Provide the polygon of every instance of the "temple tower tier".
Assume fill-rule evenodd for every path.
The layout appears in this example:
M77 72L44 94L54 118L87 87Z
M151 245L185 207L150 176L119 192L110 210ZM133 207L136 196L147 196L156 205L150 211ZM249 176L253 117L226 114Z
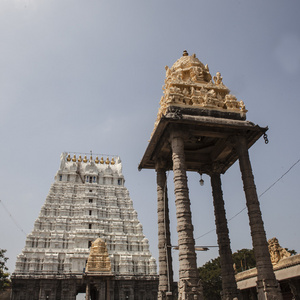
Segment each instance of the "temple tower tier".
M122 171L122 164L120 158L116 156L105 157L101 155L96 156L72 153L62 153L59 167L49 193L31 232L26 238L25 247L17 258L15 271L12 275L13 290L12 295L12 300L59 299L76 300L76 293L86 293L89 299L143 299L143 295L149 294L151 299L157 299L158 280L155 260L150 253L148 240L143 233L143 228L138 218L128 191L124 184L125 180ZM93 272L96 268L101 268L100 274ZM90 255L91 248L97 255Z
M271 263L269 253L250 162L248 150L267 130L246 120L246 110L244 102L236 98L224 84L222 75L218 71L215 76L211 76L208 66L201 63L194 53L190 57L185 50L183 56L175 62L171 68L166 67L166 77L159 109L150 140L143 157L139 165L139 169L155 169L158 162L165 162L165 171L173 170L174 175L175 195L179 256L179 272L178 295L179 299L203 299L201 284L197 272L195 246L186 171L192 171L211 176L219 249L221 259L222 277L222 299L232 300L239 296L232 263L229 235L220 178L235 162L239 159L244 187L254 249L256 257L258 277L257 286L258 299L282 299ZM159 251L160 267L168 257L161 251ZM159 216L159 232L163 230ZM167 243L167 235L164 243Z

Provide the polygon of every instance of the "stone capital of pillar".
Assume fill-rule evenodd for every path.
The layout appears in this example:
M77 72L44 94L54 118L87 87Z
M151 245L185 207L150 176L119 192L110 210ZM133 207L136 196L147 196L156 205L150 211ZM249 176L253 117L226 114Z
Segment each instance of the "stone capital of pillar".
M202 169L197 172L200 174L206 174L210 176L212 176L214 174L221 174L225 173L223 172L225 165L221 162L213 162L215 163L204 165Z
M181 129L174 127L176 128L172 128L170 132L169 139L170 143L171 143L173 139L178 138L182 138L182 140L185 134Z
M158 158L155 162L155 169L156 171L161 170L162 170L166 171L167 169L167 164L166 160L162 159L163 158Z
M246 142L247 144L246 135L241 132L241 133L233 135L228 137L226 141L227 143L232 145L233 148L236 148L241 142L243 142L241 143Z

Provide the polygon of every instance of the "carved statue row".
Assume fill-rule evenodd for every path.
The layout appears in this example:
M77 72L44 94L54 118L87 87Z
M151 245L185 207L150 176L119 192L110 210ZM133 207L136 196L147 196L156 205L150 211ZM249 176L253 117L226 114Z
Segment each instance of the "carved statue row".
M173 85L169 87L171 88L165 90L164 95L161 99L160 103L168 105L172 104L189 105L197 107L207 107L205 108L228 110L245 113L247 112L243 101L237 101L237 99L234 95L228 94L224 96L222 95L225 94L221 92L208 86L199 88L191 86L192 87L180 87Z
M116 163L113 157L111 160L111 162L107 156L107 158L104 162L104 160L102 156L100 160L99 160L98 156L97 156L94 161L93 158L91 155L89 160L88 160L86 154L83 159L80 154L77 160L75 153L72 159L70 155L71 154L68 154L64 152L64 153L61 154L61 165L65 166L64 165L66 161L70 162L70 161L74 162L78 161L79 162L87 163L88 161L91 162L93 161L97 164L99 163L102 164L109 164L113 165Z

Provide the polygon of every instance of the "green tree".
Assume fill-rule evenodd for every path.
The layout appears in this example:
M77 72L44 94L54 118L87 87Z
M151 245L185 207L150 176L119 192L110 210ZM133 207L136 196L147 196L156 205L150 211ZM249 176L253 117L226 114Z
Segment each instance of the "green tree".
M220 257L211 260L198 269L200 278L202 282L204 297L208 300L217 300L222 299L220 295L222 288L222 282L220 261ZM254 256L254 251L247 249L239 250L232 255L234 264L235 266L236 272L240 272L251 268L255 268L256 264Z
M201 280L203 289L203 292L205 299L216 300L221 299L220 294L222 288L220 259L219 257L215 259L213 259L204 264L202 267L198 268L199 272L199 276Z
M1 249L0 250L0 291L5 289L10 286L9 272L5 272L9 269L6 267L6 263L8 259L5 255L6 251L7 250Z
M291 255L292 256L297 254L298 253L294 250L290 250L287 248L284 249L287 250Z
M236 272L237 273L256 267L256 262L253 249L241 249L234 253L233 254L232 256L234 265Z
M198 268L199 272L199 276L202 282L204 297L208 300L217 300L222 299L220 295L222 288L222 282L220 261L220 257L216 258L209 261L209 262L205 263L202 267ZM256 267L256 262L253 249L242 249L232 254L235 272L238 273ZM293 255L298 253L294 250L289 250L288 248L284 248Z

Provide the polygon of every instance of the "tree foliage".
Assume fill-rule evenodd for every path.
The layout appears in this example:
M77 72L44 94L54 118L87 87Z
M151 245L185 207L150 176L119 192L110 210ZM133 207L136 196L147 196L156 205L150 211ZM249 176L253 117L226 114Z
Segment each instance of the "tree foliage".
M290 250L287 248L284 249L287 250L291 255L292 256L297 254L297 252L296 251L292 249L293 250Z
M8 269L6 266L6 263L8 259L5 255L6 251L7 250L1 249L0 250L0 291L5 289L10 286L9 273L5 271L9 270Z
M205 299L213 300L217 300L221 299L222 281L221 273L220 256L218 258L211 260L198 269L200 278L202 282L203 290L204 295ZM253 250L245 249L241 249L243 250L239 250L232 255L234 266L237 273L244 271L251 268L255 268L256 264Z
M256 262L253 249L241 249L234 253L233 254L232 256L234 265L236 272L237 273L256 267Z
M204 264L202 267L198 268L201 281L202 282L203 292L205 299L209 299L214 300L221 299L220 295L221 289L222 291L221 272L220 259L219 257L215 259L213 259Z

